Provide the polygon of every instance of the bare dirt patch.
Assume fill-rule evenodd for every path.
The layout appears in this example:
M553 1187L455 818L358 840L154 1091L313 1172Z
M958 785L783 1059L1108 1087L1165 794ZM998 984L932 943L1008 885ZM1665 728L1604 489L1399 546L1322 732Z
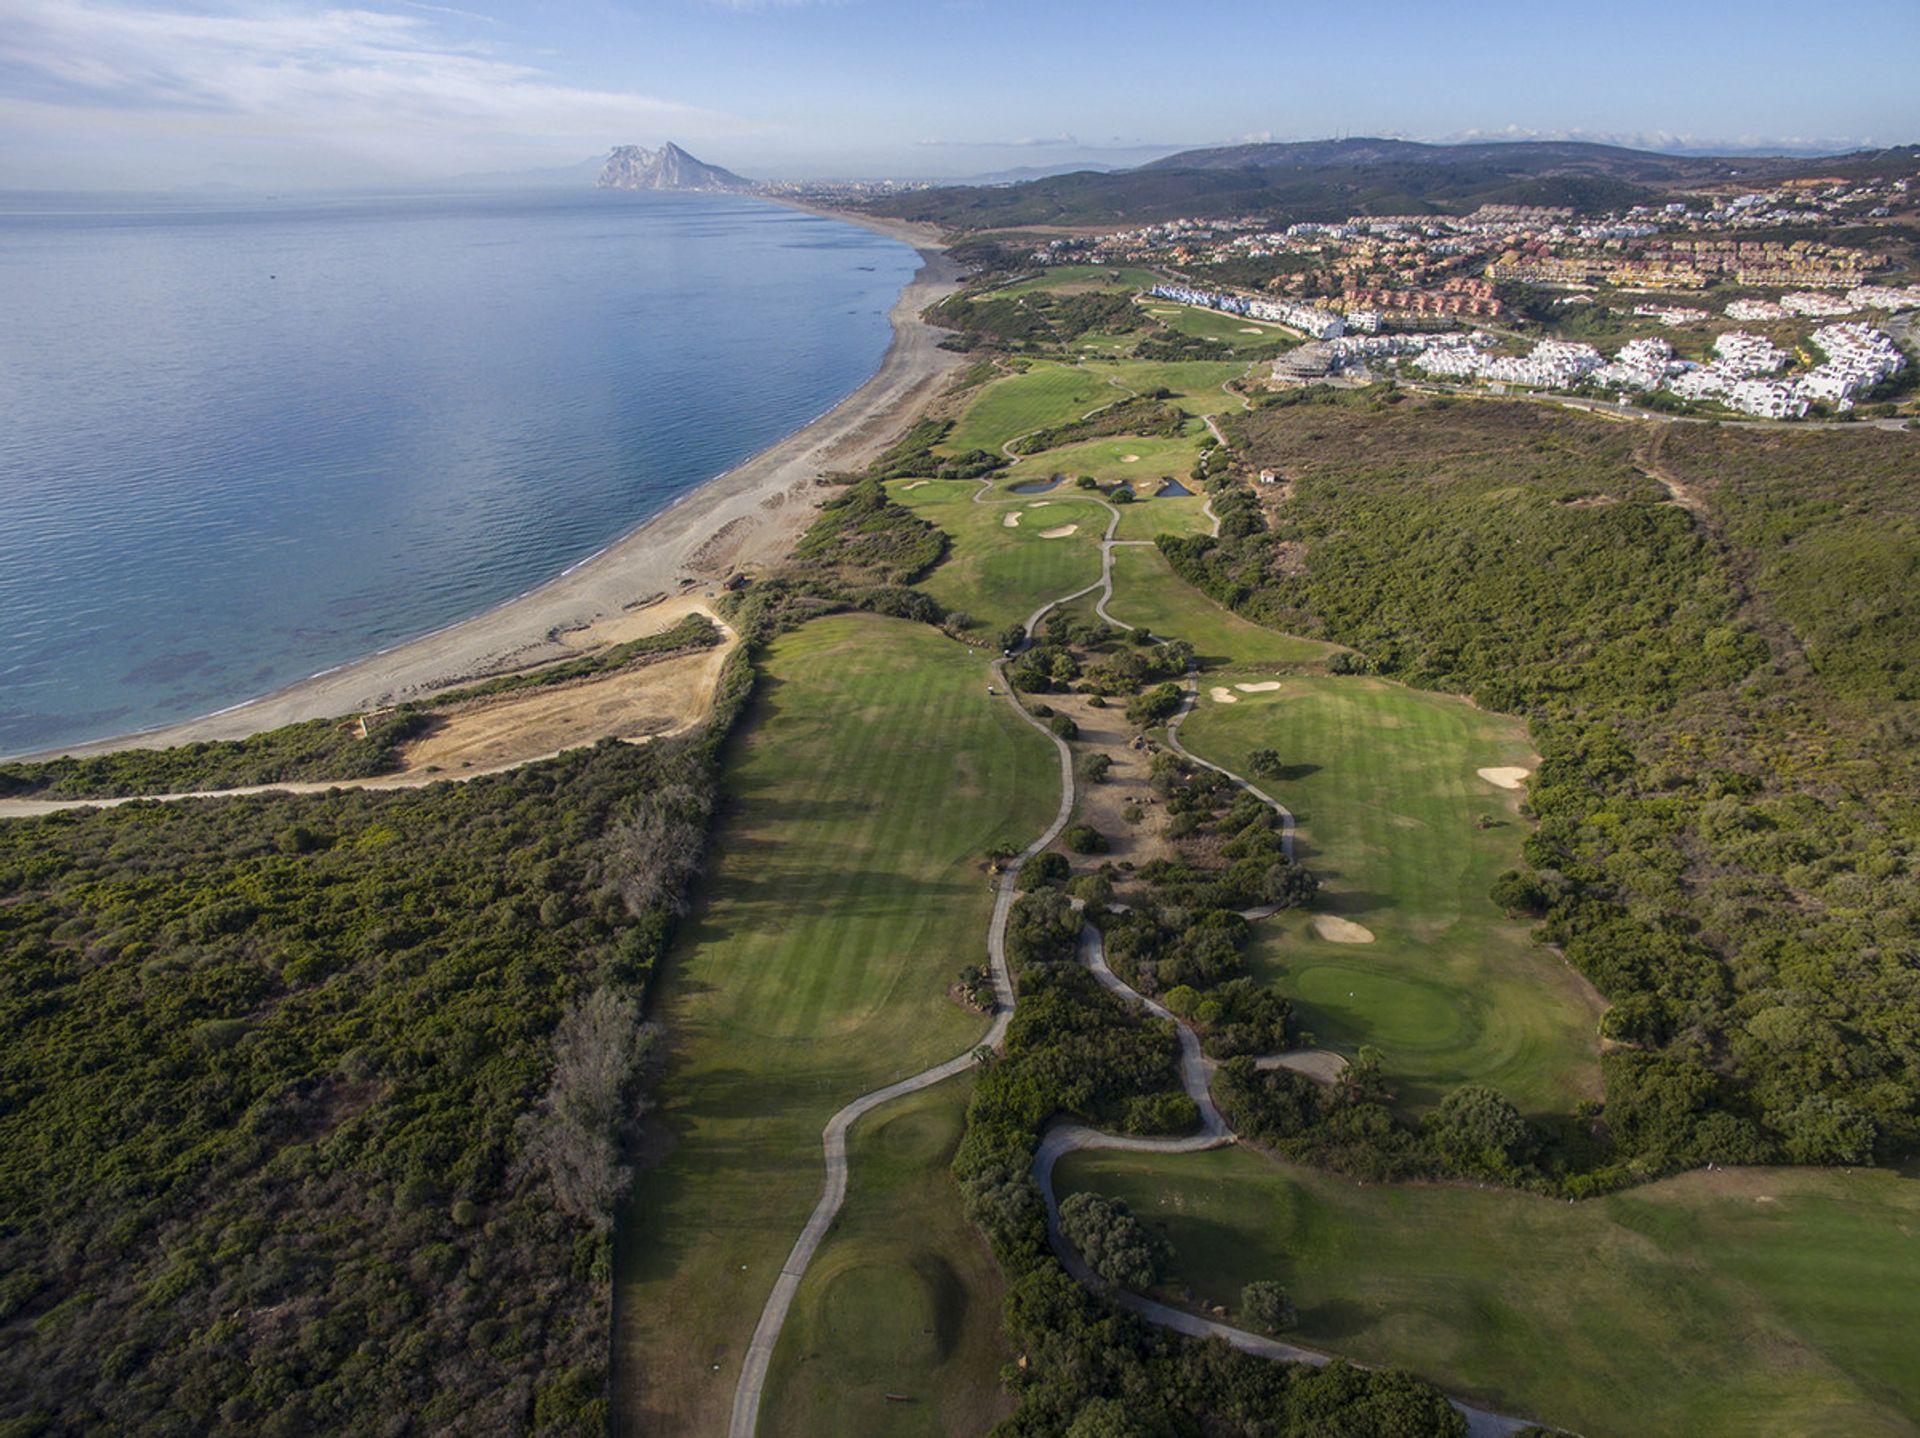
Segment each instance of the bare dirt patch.
M1147 782L1153 751L1129 747L1136 736L1119 705L1095 708L1082 695L1049 695L1047 701L1056 711L1070 715L1080 730L1074 746L1076 764L1083 762L1086 753L1105 752L1112 764L1101 782L1077 781L1075 819L1092 825L1106 837L1110 847L1106 855L1070 856L1077 871L1091 871L1104 862L1139 866L1158 858L1174 858L1175 852L1162 833L1167 818ZM1128 902L1126 870L1122 869L1115 882L1120 901ZM1129 823L1123 813L1133 807L1142 814L1138 823Z
M1372 943L1375 936L1365 926L1333 915L1321 914L1314 917L1312 927L1317 936L1327 941L1337 943Z
M610 675L471 701L447 708L430 731L403 749L401 775L455 774L502 769L611 737L635 741L681 731L701 721L709 710L721 667L732 648L730 644L627 668Z
M621 613L597 619L585 626L557 633L554 637L565 648L578 654L586 654L671 629L689 614L698 613L713 617L712 603L699 594L688 594L642 604Z

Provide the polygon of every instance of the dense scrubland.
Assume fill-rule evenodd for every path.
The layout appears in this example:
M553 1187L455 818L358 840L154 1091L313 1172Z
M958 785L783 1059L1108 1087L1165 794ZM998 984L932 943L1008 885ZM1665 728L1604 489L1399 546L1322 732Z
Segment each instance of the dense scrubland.
M610 742L499 776L414 790L141 804L0 824L0 1413L10 1433L600 1432L606 1424L611 1222L627 1177L620 1144L651 1038L638 1013L648 978L697 871L711 802L712 746L692 739L639 747ZM733 704L751 675L731 671Z

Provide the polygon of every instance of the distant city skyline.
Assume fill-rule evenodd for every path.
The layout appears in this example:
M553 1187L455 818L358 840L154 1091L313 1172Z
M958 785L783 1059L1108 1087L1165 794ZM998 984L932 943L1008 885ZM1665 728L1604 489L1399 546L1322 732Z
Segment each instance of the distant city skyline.
M1513 11L1388 3L1359 14L1302 12L1235 0L1180 12L1128 2L1088 10L988 0L590 4L373 0L351 11L288 0L0 0L0 188L160 188L212 184L286 187L413 183L468 173L568 166L620 144L676 141L702 158L756 178L950 178L1070 164L1132 165L1185 147L1348 134L1428 139L1577 138L1663 149L1828 151L1920 141L1920 104L1910 75L1920 48L1920 8L1905 0L1863 0L1844 15L1783 3L1661 5L1625 0L1579 18L1512 24Z

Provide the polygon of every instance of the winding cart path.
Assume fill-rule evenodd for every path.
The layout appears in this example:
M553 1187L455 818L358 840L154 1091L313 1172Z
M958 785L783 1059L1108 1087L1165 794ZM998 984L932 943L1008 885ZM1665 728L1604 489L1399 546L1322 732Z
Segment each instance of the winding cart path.
M861 1117L892 1100L942 1082L974 1066L982 1049L997 1047L1004 1039L1016 1000L1005 952L1005 935L1021 869L1065 829L1077 796L1070 748L1024 708L1006 680L1010 653L992 662L999 693L1021 718L1052 741L1061 759L1061 801L1050 826L1002 870L986 941L995 1003L991 1024L979 1044L945 1062L854 1099L831 1118L823 1131L825 1176L820 1199L787 1258L763 1308L742 1365L729 1421L729 1438L754 1438L771 1360L798 1288L845 1200L848 1180L847 1133ZM1079 955L1102 985L1128 1002L1174 1023L1181 1050L1181 1084L1201 1114L1199 1131L1177 1139L1110 1135L1073 1122L1055 1123L1043 1134L1031 1169L1046 1206L1049 1242L1075 1279L1099 1290L1106 1287L1059 1232L1053 1171L1060 1156L1084 1148L1169 1153L1199 1152L1236 1141L1208 1091L1211 1068L1196 1035L1165 1008L1126 985L1107 965L1100 931L1085 924L1079 938ZM1323 1365L1332 1357L1203 1318L1127 1291L1110 1294L1120 1305L1161 1326L1198 1338L1219 1337L1245 1352L1275 1360ZM1028 618L1022 649L1051 610L1098 590L1095 609L1103 620L1125 630L1135 628L1106 613L1113 591L1111 564L1119 511L1100 499L1111 517L1101 540L1102 572L1096 583L1044 603ZM1285 853L1293 855L1294 819L1284 806L1237 774L1194 756L1177 742L1177 729L1197 699L1197 679L1190 671L1181 710L1168 722L1168 746L1188 761L1214 770L1273 808L1281 819ZM1526 1421L1455 1403L1468 1421L1470 1438L1506 1438L1529 1425ZM984 481L973 502L985 503L990 485ZM1272 910L1254 910L1247 917L1259 918Z

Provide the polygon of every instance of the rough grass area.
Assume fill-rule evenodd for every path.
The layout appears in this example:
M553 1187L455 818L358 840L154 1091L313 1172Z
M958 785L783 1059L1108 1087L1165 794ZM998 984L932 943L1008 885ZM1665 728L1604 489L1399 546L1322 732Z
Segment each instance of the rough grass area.
M1025 621L1042 600L1096 583L1100 573L1099 539L1109 518L1105 509L1063 486L1041 496L998 496L993 502L973 503L978 487L972 483L936 482L909 490L893 485L896 497L949 535L948 556L918 585L949 611L963 612L980 621L975 633L990 639L1001 627ZM1068 524L1078 525L1076 534L1053 539L1040 538L1043 531ZM1008 527L1008 515L1021 515L1018 526ZM1040 500L1052 501L1044 507L1028 507Z
M1467 1186L1359 1186L1238 1149L1191 1155L1074 1154L1059 1167L1061 1197L1085 1189L1124 1198L1137 1213L1164 1224L1175 1254L1162 1296L1237 1306L1241 1286L1259 1277L1280 1280L1300 1309L1299 1341L1371 1363L1405 1366L1463 1397L1597 1438L1663 1433L1730 1438L1913 1434L1920 1409L1920 1369L1911 1340L1920 1322L1920 1179L1892 1172L1749 1169L1694 1173L1580 1205Z
M1323 882L1312 910L1263 923L1252 954L1255 971L1295 999L1299 1023L1322 1043L1352 1056L1363 1043L1378 1046L1406 1101L1424 1105L1464 1081L1491 1083L1527 1112L1563 1112L1597 1091L1598 996L1548 950L1530 941L1528 924L1505 919L1487 895L1494 878L1518 861L1528 826L1517 813L1524 793L1499 789L1475 773L1482 767L1534 764L1522 723L1478 710L1464 701L1365 677L1288 676L1277 691L1247 693L1231 688L1249 675L1208 675L1180 738L1195 753L1243 773L1255 748L1274 748L1285 767L1264 786L1296 814L1296 854ZM1313 919L1326 914L1362 925L1375 936L1370 943L1335 943L1316 936ZM1210 696L1215 684L1235 697L1229 705Z
M997 1325L1003 1283L985 1243L963 1216L961 1195L948 1167L962 1131L972 1081L962 1078L909 1097L866 1118L850 1137L850 1194L834 1229L803 1281L771 1369L760 1432L773 1438L834 1438L852 1432L935 1438L980 1434L1012 1406L999 1385L999 1367L1009 1359Z
M1113 560L1114 594L1108 611L1125 622L1149 628L1154 634L1191 642L1202 665L1262 668L1318 664L1334 651L1335 646L1293 636L1244 620L1207 598L1175 575L1157 547L1118 547Z
M641 1176L621 1235L616 1305L617 1420L621 1432L722 1431L743 1351L776 1274L817 1198L822 1178L820 1130L832 1113L856 1096L961 1051L984 1031L984 1019L953 1004L945 992L961 966L982 961L991 894L979 860L994 844L1022 845L1043 827L1058 797L1054 754L1044 739L988 694L981 657L922 625L870 616L841 616L810 623L769 647L761 690L726 763L726 795L704 907L688 920L665 970L657 1010L674 1045L652 1167Z

